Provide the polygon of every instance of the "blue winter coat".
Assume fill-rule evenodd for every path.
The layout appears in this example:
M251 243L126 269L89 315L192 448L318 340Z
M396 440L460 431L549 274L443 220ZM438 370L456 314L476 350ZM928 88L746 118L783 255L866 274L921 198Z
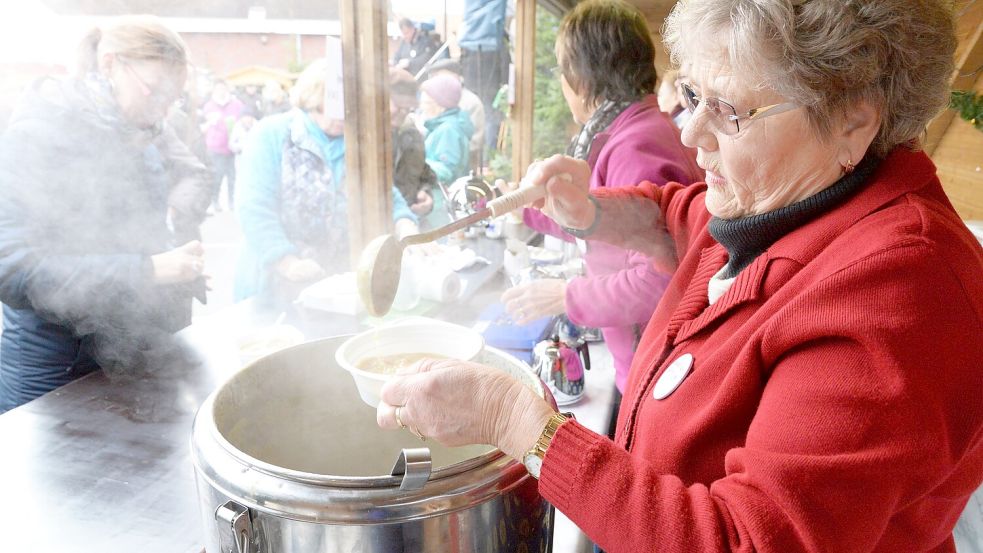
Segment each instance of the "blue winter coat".
M126 125L107 89L100 90L84 80L57 81L49 79L35 84L13 115L0 143L0 299L3 303L4 330L0 339L0 412L12 408L100 367L133 371L147 367L156 353L171 347L170 334L189 323L193 285L155 286L150 257L177 246L166 220L173 182L197 174L198 195L191 200L193 218L203 215L209 198L207 172L170 133L153 138Z
M245 237L238 260L234 294L236 301L258 295L264 302L277 293L274 265L286 255L315 259L329 273L345 272L349 266L347 196L345 186L345 146L343 137L328 137L304 111L295 109L288 112L263 118L252 130L239 160L236 207L240 225ZM416 221L401 193L393 186L394 221L404 218Z
M449 184L457 178L468 175L469 163L469 144L474 128L468 113L456 108L452 108L424 123L427 133L425 140L426 160L437 176L438 181L445 184Z

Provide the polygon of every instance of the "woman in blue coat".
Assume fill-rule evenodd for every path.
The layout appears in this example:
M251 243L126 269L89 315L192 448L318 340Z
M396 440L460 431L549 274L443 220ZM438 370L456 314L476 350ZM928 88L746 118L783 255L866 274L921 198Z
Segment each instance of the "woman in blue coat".
M11 119L0 144L0 299L3 303L3 332L0 338L0 412L11 409L101 367L131 373L144 368L160 368L162 356L173 350L170 335L190 322L192 296L204 297L202 245L194 239L208 203L208 172L161 121L186 82L186 49L178 35L152 18L124 18L103 30L93 30L82 43L79 77L63 80L43 79L29 89Z
M237 301L256 296L264 303L290 302L303 287L326 275L349 271L349 251L347 199L345 184L345 146L342 120L330 117L325 108L325 83L329 70L327 60L314 61L302 74L291 92L292 111L263 118L252 130L240 159L240 174L237 186L237 214L245 238L237 265L234 296ZM402 235L416 232L416 218L395 186L393 190L394 214L397 234Z

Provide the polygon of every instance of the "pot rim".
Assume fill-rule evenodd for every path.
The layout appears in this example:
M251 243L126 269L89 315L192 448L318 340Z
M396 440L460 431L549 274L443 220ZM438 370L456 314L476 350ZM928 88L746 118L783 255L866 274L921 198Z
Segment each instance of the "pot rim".
M207 412L209 416L203 419L207 432L227 453L244 464L260 472L289 480L316 485L363 489L370 488L398 488L403 477L384 474L372 476L344 476L315 473L282 467L256 458L236 447L220 432L216 423L215 400L220 392L228 385L265 358L277 354L275 352L252 361L227 379L210 394L199 408L199 412ZM501 450L488 444L490 451L471 458L438 468L434 468L428 481L433 481L458 475L495 461L505 455ZM534 392L555 407L555 402L548 388L528 365L518 360L514 361L528 371ZM344 343L356 334L350 334L323 338L292 346L288 349L303 347L316 347L315 344L334 342ZM514 359L504 351L485 344L482 350L497 356ZM393 463L397 462L394 456Z
M246 453L231 443L219 430L215 421L214 400L219 390L215 390L206 400L200 408L210 414L203 421L212 438L227 452L233 457L260 472L298 482L345 488L368 488L399 487L403 476L384 475L368 476L349 476L329 475L291 469L263 461ZM490 445L491 450L484 454L433 470L428 481L454 476L489 463L505 455L502 451Z

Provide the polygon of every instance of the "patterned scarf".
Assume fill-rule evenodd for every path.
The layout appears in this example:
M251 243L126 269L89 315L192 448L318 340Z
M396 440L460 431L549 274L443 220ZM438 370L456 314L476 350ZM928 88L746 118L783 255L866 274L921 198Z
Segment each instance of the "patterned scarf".
M348 242L346 209L347 199L342 174L335 174L334 168L343 166L344 144L343 139L328 139L314 124L306 114L296 109L290 125L290 134L282 147L280 199L280 221L289 240L299 247L301 256L312 258L328 270L348 266Z
M596 110L582 128L578 135L574 137L567 149L567 155L582 160L587 160L596 134L605 130L620 114L638 100L628 100L617 102L605 100Z

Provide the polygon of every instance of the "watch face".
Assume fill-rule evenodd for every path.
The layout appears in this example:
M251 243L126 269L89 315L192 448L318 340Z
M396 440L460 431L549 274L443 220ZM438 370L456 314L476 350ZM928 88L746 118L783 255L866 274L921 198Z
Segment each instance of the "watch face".
M530 475L537 479L539 478L543 460L538 456L534 454L528 454L523 458L523 463Z

